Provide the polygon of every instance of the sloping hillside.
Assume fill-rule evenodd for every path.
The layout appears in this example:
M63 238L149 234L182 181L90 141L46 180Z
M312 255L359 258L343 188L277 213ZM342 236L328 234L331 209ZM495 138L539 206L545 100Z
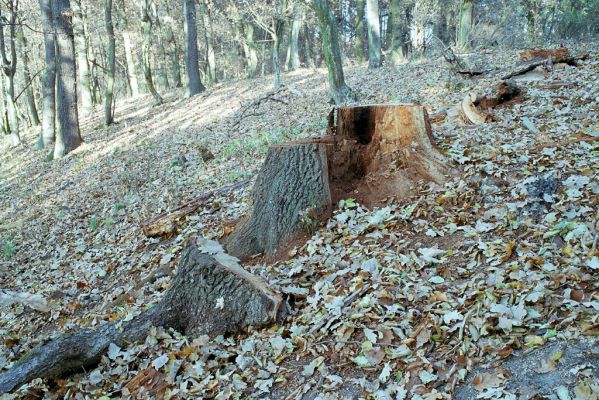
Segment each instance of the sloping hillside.
M157 328L143 342L123 349L113 347L96 369L55 382L35 381L21 388L13 397L94 398L246 398L452 398L457 384L478 364L500 365L518 354L555 342L573 341L597 334L599 260L597 255L599 64L596 51L578 66L554 65L552 72L528 75L516 83L525 90L523 101L493 110L495 121L472 126L450 116L432 125L435 139L460 168L462 175L444 187L416 186L411 198L371 210L348 201L306 244L296 249L288 261L267 265L257 263L247 267L290 296L294 314L283 324L263 331L216 339L190 338ZM21 355L53 335L133 316L158 300L169 286L186 239L195 235L217 240L247 208L251 186L214 197L169 240L147 239L139 228L142 222L202 193L254 176L270 143L323 134L330 106L326 93L326 70L304 70L284 75L286 88L272 95L270 77L219 85L202 95L186 100L181 92L167 94L165 105L153 109L149 97L118 102L115 126L102 128L100 111L81 123L85 145L62 160L47 162L43 153L32 150L38 132L28 132L20 148L0 147L0 288L37 293L48 299L51 311L44 314L21 305L0 308L0 369L8 369ZM360 103L421 102L432 114L460 103L468 92L493 92L499 76L516 64L518 55L487 52L477 57L491 71L474 80L453 75L442 58L371 71L359 66L347 69L348 83L358 94ZM543 386L541 392L557 396L562 385L577 393L597 393L598 354L590 350L554 387ZM509 373L496 368L471 384L487 398L508 396L522 388L510 387ZM563 354L553 353L531 375L558 370ZM206 147L216 156L206 158Z

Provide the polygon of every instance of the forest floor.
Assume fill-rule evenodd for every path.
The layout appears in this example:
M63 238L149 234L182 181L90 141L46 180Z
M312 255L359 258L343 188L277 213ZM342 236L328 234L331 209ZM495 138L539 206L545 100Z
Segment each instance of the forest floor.
M246 267L294 299L293 314L281 325L240 335L213 339L184 337L177 332L153 328L146 340L123 349L113 346L95 369L54 381L36 380L1 398L117 398L316 399L371 398L380 399L511 398L597 399L599 312L597 233L599 188L599 59L596 49L578 67L555 65L551 73L534 73L516 81L525 91L524 101L494 110L495 121L473 126L451 118L433 125L433 136L462 172L443 188L424 184L414 188L412 197L373 209L348 202L288 260L272 264L255 263ZM21 355L54 335L133 316L158 301L169 286L186 240L195 235L218 240L234 220L247 211L251 186L215 196L184 224L180 232L168 240L145 238L140 227L143 222L205 192L255 176L270 143L323 134L329 110L325 70L301 70L283 75L287 88L252 108L243 107L272 91L272 77L221 84L192 99L183 99L183 91L167 93L164 106L152 108L148 96L117 103L115 126L102 127L101 110L82 120L83 146L63 159L47 162L44 153L33 150L37 131L25 132L23 146L10 150L4 142L0 150L0 288L37 293L49 300L50 312L40 312L21 305L0 308L0 370L8 369ZM500 75L518 64L517 52L485 51L467 59L492 70L474 80L453 75L442 58L371 71L359 66L347 67L347 82L358 94L360 103L419 102L433 113L460 103L468 92L493 92ZM203 148L209 148L216 158L208 160Z

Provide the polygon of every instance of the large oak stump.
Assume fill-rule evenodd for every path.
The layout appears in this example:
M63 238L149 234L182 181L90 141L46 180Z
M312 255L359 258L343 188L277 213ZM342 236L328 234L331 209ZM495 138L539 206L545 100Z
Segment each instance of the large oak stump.
M332 164L332 185L337 192L332 197L355 197L365 205L379 205L381 200L392 197L396 199L405 198L411 194L417 181L433 182L440 185L446 182L447 178L452 172L452 164L433 141L429 118L425 108L420 105L381 105L342 107L337 110L336 135Z
M112 342L121 347L144 338L152 325L173 328L191 336L207 335L214 336L221 334L238 332L250 326L259 327L272 323L283 315L284 309L281 296L276 293L260 278L245 271L233 257L220 253L213 255L206 254L191 240L181 258L176 276L170 289L158 304L131 320L105 324L94 330L86 330L57 337L33 350L22 358L8 371L0 374L0 394L7 392L22 384L37 378L59 377L97 364Z
M419 105L371 105L338 108L336 122L333 113L329 114L328 136L299 142L293 142L276 145L270 148L253 190L252 206L248 215L239 222L232 233L226 240L226 248L229 253L244 260L260 253L268 259L276 257L297 237L312 230L318 222L329 216L333 206L340 199L351 197L368 206L376 206L392 198L401 199L411 195L419 181L432 182L442 185L453 171L451 163L433 141L429 119L425 108Z
M331 197L330 192L327 148L331 146L326 139L318 139L310 141L293 142L276 145L270 148L253 190L251 211L248 216L241 220L227 239L225 245L227 252L241 259L245 259L261 253L268 258L275 256L281 247L292 240L307 227L310 221L328 217L331 211Z

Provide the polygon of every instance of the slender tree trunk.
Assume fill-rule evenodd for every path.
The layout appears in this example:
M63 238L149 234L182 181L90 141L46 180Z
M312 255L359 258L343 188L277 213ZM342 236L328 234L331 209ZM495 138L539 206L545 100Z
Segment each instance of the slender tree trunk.
M134 97L138 96L140 92L139 89L139 85L136 72L136 66L135 59L133 55L131 40L131 36L129 32L123 32L122 35L123 39L123 43L125 51L125 55L127 67L127 73L128 79L130 83L132 95Z
M34 95L32 79L29 66L29 51L27 45L27 41L24 35L22 27L19 25L17 33L17 38L20 43L20 51L23 65L22 72L22 76L25 87L24 92L26 99L28 112L28 116L32 126L40 126L40 121Z
M314 67L314 59L312 45L312 36L311 29L306 23L303 30L303 43L305 64L307 68Z
M278 33L274 33L272 36L273 42L272 53L272 57L274 77L274 85L275 89L280 88L281 84L281 78L280 55L280 37ZM275 30L279 30L279 28L275 26L274 28ZM275 21L275 25L278 23Z
M10 46L10 60L8 60L4 32L4 21L0 27L0 53L2 73L1 79L6 78L5 85L6 110L8 115L8 129L10 136L11 145L15 146L20 143L19 128L19 121L15 99L15 85L14 80L16 73L17 60L16 43L16 28L17 2L10 0L8 6L9 10L9 14L8 18L2 17L0 8L0 17L8 22Z
M56 112L58 127L54 151L54 158L60 158L76 148L82 143L79 127L77 103L77 74L75 60L75 54L74 37L72 25L67 18L71 10L69 0L53 0L52 6L54 26L56 30L56 57L57 61L56 68L57 72L56 95Z
M530 44L535 44L536 40L536 16L538 12L537 6L534 0L526 0L527 12L527 30L528 40Z
M162 37L159 38L160 58L161 58L160 79L162 81L162 85L165 90L168 90L170 87L170 83L168 77L168 59L164 43L165 39Z
M199 62L197 42L196 13L195 3L194 0L184 0L185 35L186 67L188 79L188 89L190 97L202 92L205 90L200 78L199 69Z
M55 140L55 92L56 72L55 49L56 47L52 24L52 15L51 0L39 0L42 24L44 32L44 49L45 67L42 79L42 129L40 141L37 146L41 149L44 148L53 149Z
M461 49L466 49L469 47L470 37L470 32L472 24L473 0L463 0L462 7L461 5L460 20L458 25L457 40L457 46Z
M93 100L91 90L91 84L86 35L84 21L85 16L84 15L81 4L81 0L73 0L73 29L75 37L75 47L77 58L78 80L79 80L78 84L80 96L79 99L81 103L81 109L84 115L89 115L93 109Z
M201 7L203 21L204 33L204 38L206 50L206 77L210 83L217 83L216 62L215 53L213 39L213 31L211 13L210 8L206 1L201 1Z
M402 33L402 12L400 4L400 0L391 0L390 9L391 14L389 20L391 35L390 55L392 64L397 65L405 59L403 52Z
M5 81L0 73L0 100L1 122L1 130L4 135L10 135L10 125L8 119L7 105L6 98Z
M296 70L300 67L299 48L299 36L301 28L303 13L302 7L299 2L295 2L293 6L293 20L291 30L289 51L290 55L289 65L288 65L291 70Z
M150 60L151 56L152 32L152 20L150 14L150 0L143 0L141 4L141 17L143 33L143 42L142 53L143 69L146 86L148 90L153 97L156 105L162 104L163 100L157 91L154 85Z
M358 62L363 62L365 58L364 57L364 31L365 9L365 0L356 0L356 4L355 29L355 38L354 49L355 57Z
M114 122L113 97L115 74L115 47L116 47L112 17L112 0L104 0L104 12L108 41L108 50L107 79L104 100L104 121L107 126Z
M346 101L351 95L351 89L345 84L340 48L335 18L329 6L328 0L313 0L314 7L319 21L324 56L326 61L328 72L329 92L334 101L338 105Z
M182 87L181 74L181 69L179 57L179 51L177 43L171 23L169 22L166 27L166 41L168 45L171 61L171 68L173 84L176 88Z
M246 56L247 64L248 69L247 74L249 78L253 78L257 76L258 60L257 48L255 40L254 28L253 23L245 22L243 26L244 36L245 34L244 47L244 51Z
M368 28L368 50L369 68L379 68L382 62L380 28L379 7L378 0L366 0L366 16Z

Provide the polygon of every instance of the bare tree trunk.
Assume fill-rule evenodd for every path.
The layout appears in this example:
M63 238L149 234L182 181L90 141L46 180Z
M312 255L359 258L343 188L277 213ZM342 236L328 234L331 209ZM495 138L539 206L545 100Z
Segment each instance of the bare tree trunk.
M457 46L461 49L468 49L470 42L470 32L472 24L473 0L463 0L462 7L461 5L460 20L458 25L457 40Z
M169 20L166 24L165 29L165 39L168 44L171 62L171 68L173 84L176 88L182 87L181 74L181 69L179 57L179 50L174 32L172 18L169 18Z
M55 140L55 96L56 66L55 53L56 48L52 17L51 0L39 0L42 24L44 32L44 49L45 67L42 82L42 131L40 141L38 144L39 149L46 148L53 149Z
M289 50L290 57L288 66L290 70L296 70L300 67L299 50L299 36L301 28L303 13L302 7L299 2L295 2L293 6L293 19L291 29L290 41Z
M355 57L358 62L364 62L364 31L365 9L365 0L356 0L356 4L355 27L355 36L354 51Z
M209 4L205 0L201 4L202 9L202 13L204 32L204 38L206 49L206 76L209 82L213 84L217 82L216 63L214 46L213 39L213 30L212 23L211 12Z
M24 94L25 93L28 112L28 116L32 126L40 126L40 121L35 101L35 98L33 90L33 83L29 66L29 51L27 45L27 41L23 33L22 26L19 26L17 32L17 39L20 43L20 51L23 65L22 72L23 81L25 85Z
M84 115L89 115L93 109L93 100L91 92L91 83L86 34L84 20L85 17L82 9L81 0L73 0L73 27L75 38L75 48L77 56L77 62L80 96L81 108Z
M54 151L54 158L60 158L76 148L82 143L79 127L77 103L77 75L75 61L74 35L71 23L67 19L70 12L70 0L52 0L53 20L56 31L56 46L57 72L56 95L56 111L58 126Z
M142 49L143 69L145 81L148 90L153 97L156 105L162 104L163 100L155 88L152 75L151 63L150 58L151 54L152 34L152 27L153 25L150 13L150 4L151 0L141 0L141 18L143 33L143 45Z
M382 62L381 43L380 31L379 8L378 0L366 0L366 16L368 28L368 44L369 68L379 68Z
M164 42L165 42L165 38L161 36L159 38L160 60L161 58L160 73L160 80L162 81L162 85L165 90L168 90L170 87L170 83L168 77L168 59Z
M351 95L351 89L346 84L344 78L342 59L335 19L329 5L328 0L313 0L313 4L319 21L324 56L326 61L328 72L329 93L336 104L340 104L346 101Z
M258 60L257 48L254 34L255 30L253 24L249 22L243 22L244 44L244 52L246 57L247 67L248 69L247 74L249 78L253 78L257 76Z
M114 28L112 18L112 0L104 0L104 12L108 41L108 53L107 78L104 101L104 121L107 126L114 122L113 97L115 74L115 49L116 45L115 41Z
M402 33L402 12L400 4L400 0L391 0L390 9L391 14L389 20L391 35L390 56L392 65L397 65L406 58L403 52Z
M16 18L18 1L13 0L9 0L8 9L9 7L9 15L7 20L9 28L10 52L10 61L7 56L6 45L4 34L4 22L0 28L0 53L2 73L1 79L6 78L5 85L6 109L8 116L8 127L10 134L11 145L15 146L20 143L19 128L19 121L15 99L15 91L14 80L16 73L17 60L16 43ZM3 18L1 14L0 18Z
M131 36L129 32L124 31L122 34L126 60L127 66L127 73L128 79L130 83L132 95L135 97L139 95L139 85L136 72L136 66L135 59L133 55L131 40Z
M188 89L190 97L203 92L205 89L201 81L199 71L199 61L197 43L196 12L196 9L194 0L184 0L183 7L184 12L185 24L186 60L186 67L188 79Z

